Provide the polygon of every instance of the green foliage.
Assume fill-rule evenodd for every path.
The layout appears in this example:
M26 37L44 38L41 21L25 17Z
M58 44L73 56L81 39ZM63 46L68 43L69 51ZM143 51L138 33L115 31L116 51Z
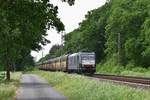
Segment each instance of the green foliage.
M62 46L60 45L53 45L51 49L49 50L49 54L48 54L44 57L39 60L39 62L41 62L47 60L51 58L55 58L56 57L61 56L62 52L61 54L62 49L61 51Z
M150 66L150 9L150 0L108 0L105 5L102 6L94 10L87 12L89 13L85 16L85 20L84 20L80 23L79 24L79 28L78 28L71 32L65 35L64 38L65 39L64 46L60 49L55 50L53 54L48 54L48 57L53 56L55 57L60 55L65 54L73 53L81 51L91 51L96 53L96 62L99 63L107 63L102 65L105 66L106 64L106 70L108 65L112 66L113 63L113 67L117 65L118 67L112 68L113 71L118 73L121 72L116 69L120 67L119 66L123 66L128 68L128 65L131 64L134 66L138 66L142 67L147 68ZM110 59L114 59L110 65ZM121 65L118 65L120 61Z
M19 71L23 70L27 67L34 66L35 65L34 62L34 58L29 54L27 55L25 55L25 56L21 58L16 60L15 65L15 66L14 70Z
M145 77L149 78L150 76L150 70L147 71L143 73L144 72L140 72L129 70L125 70L120 73L122 75L134 76Z
M69 5L74 5L75 1L76 0L62 0L60 1L67 2L68 2Z
M94 79L92 80L83 76L78 75L74 74L68 75L70 74L67 74L58 72L52 73L54 72L35 71L37 72L31 72L38 75L39 75L47 80L50 84L51 85L63 94L68 97L69 100L149 100L150 96L150 92L145 90L132 88L127 86L118 85L111 83L103 82L102 80L101 82L99 81Z
M55 51L59 50L59 48L60 50L62 46L60 45L54 45L49 51L49 52L53 58L53 55L55 58Z
M96 69L97 67L97 73L113 74L118 75L122 75L133 76L146 77L150 77L150 70L149 68L145 69L147 68L142 68L142 66L136 66L132 63L130 63L125 66L117 66L116 63L117 63L115 59L115 57L111 57L113 58L106 59L108 60L103 63L97 64Z
M124 68L122 67L124 66L117 66L117 62L116 57L118 55L114 54L111 58L107 58L106 61L102 62L104 63L97 64L96 69L97 67L96 71L97 69L97 73L102 73L115 74L120 74Z
M107 47L106 51L109 55L118 52L117 47L118 33L122 34L121 35L121 45L122 45L121 49L122 49L124 53L123 54L125 55L122 55L125 60L123 61L127 60L127 62L131 62L135 64L135 65L139 65L147 67L150 66L148 59L149 56L147 55L143 56L143 53L144 49L148 49L149 47L142 43L144 42L141 42L146 40L147 39L143 39L144 34L142 27L143 29L143 23L146 30L147 30L148 25L145 25L145 21L150 18L148 14L149 10L149 4L150 4L149 0L114 0L113 3L111 10L112 13L110 15L107 24L106 29L107 37L107 41L106 45Z
M0 81L4 80L5 76L5 73L4 72L0 72Z
M56 55L54 56L59 56L63 54L76 53L74 52L85 51L93 52L94 51L96 53L97 61L98 62L102 60L105 56L104 50L105 50L105 31L106 21L109 15L109 9L111 5L109 4L107 4L103 6L102 7L89 12L88 13L85 17L87 18L82 22L79 24L79 28L65 35L64 38L65 40L63 48L61 49L56 50L54 54ZM50 54L51 56L53 55L51 54Z
M4 69L4 67L1 61L0 62L0 71L3 71Z
M26 72L33 71L37 71L39 69L33 66L25 66L25 68L23 70L24 74Z
M3 63L7 70L8 73L10 69L10 68L15 61L22 58L26 55L30 53L31 50L39 50L41 49L41 45L45 45L50 42L50 41L45 38L47 29L54 28L59 32L63 30L64 29L64 25L63 24L60 20L57 15L58 11L58 7L50 3L49 0L12 0L14 1L6 0L1 0L0 3L0 37L2 37L0 41L0 59Z

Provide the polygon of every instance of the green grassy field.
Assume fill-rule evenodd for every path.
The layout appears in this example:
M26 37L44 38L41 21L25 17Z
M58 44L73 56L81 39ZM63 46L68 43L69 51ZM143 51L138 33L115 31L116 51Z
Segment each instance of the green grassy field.
M104 82L100 82L96 80L94 80L88 79L83 76L73 74L68 74L60 72L50 72L38 71L34 71L30 73L33 73L39 75L47 80L53 87L59 91L64 95L70 100L150 100L150 91L146 90L131 88L132 87L118 85L111 83Z
M19 85L21 74L21 72L14 72L16 73L11 73L11 81L9 81L9 82L1 78L0 81L0 100L13 100L16 94L16 91ZM0 75L3 77L1 73Z

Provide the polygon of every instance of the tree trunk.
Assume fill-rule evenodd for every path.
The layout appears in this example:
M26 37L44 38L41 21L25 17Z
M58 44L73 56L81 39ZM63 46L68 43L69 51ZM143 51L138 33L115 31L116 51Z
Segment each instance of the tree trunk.
M6 59L5 61L6 61L5 65L6 63L6 80L10 81L10 59L8 55L9 50L8 49L7 47L6 50L6 57L5 55Z
M122 38L123 38L119 32L118 35L118 64L119 66L123 66L124 64L124 51L123 48L124 50L123 46L123 42Z
M10 80L10 61L7 55L6 59L7 57L6 62L6 68L7 66L6 71L6 79L9 80Z
M9 82L10 78L10 72L9 68L7 68L6 74L6 78Z

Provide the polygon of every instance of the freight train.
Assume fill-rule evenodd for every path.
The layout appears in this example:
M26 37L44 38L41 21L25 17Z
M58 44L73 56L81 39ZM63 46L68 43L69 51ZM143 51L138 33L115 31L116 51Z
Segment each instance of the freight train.
M43 70L58 71L70 72L83 73L87 73L91 74L95 73L96 69L95 60L95 53L93 52L80 52L72 54L62 56L55 58L47 60L43 62L38 63L36 64L39 69Z

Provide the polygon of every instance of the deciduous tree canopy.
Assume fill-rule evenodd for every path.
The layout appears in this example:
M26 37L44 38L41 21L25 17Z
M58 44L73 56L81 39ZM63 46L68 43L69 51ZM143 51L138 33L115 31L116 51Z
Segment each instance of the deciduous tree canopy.
M59 32L60 31L64 29L64 25L63 24L57 16L57 13L58 7L50 3L49 0L1 0L0 3L0 38L1 36L0 43L0 57L2 62L5 62L3 63L7 68L7 79L10 79L9 71L12 64L12 62L14 62L18 59L22 57L22 55L28 54L32 50L39 50L41 49L41 45L44 45L50 42L50 41L45 38L47 29L54 28Z
M115 56L117 60L118 60L121 65L125 65L129 63L131 63L137 66L149 67L150 65L150 9L150 0L108 0L105 5L97 9L91 11L85 16L86 18L85 20L81 22L79 28L65 35L65 41L63 49L61 49L57 50L55 54L62 54L57 52L63 52L63 54L74 53L74 52L85 51L94 51L96 54L97 62L99 62L103 60L108 61L105 59L113 57L113 55L117 55L118 57ZM56 55L59 56L61 55Z

